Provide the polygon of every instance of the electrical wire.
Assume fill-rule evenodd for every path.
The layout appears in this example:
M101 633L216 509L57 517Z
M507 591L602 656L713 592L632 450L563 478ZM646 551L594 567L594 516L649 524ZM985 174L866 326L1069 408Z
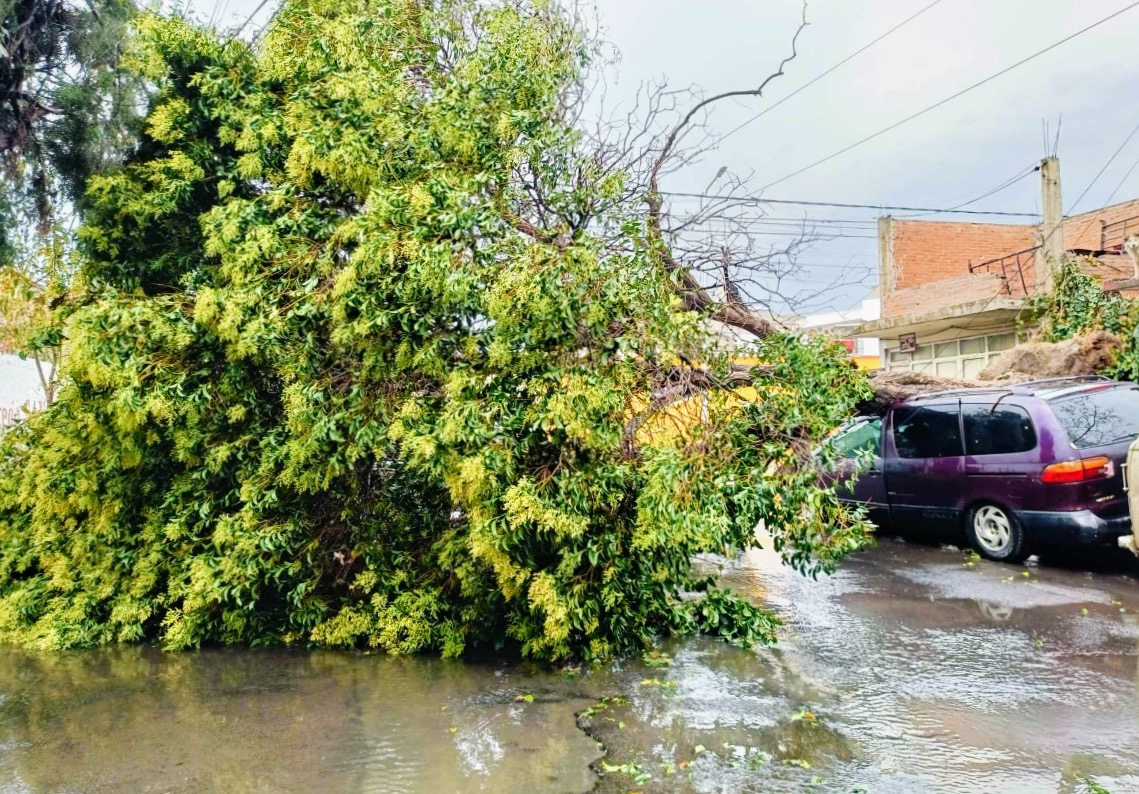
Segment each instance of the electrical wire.
M261 0L254 10L243 22L233 34L230 40L238 38L248 24L267 4L270 0Z
M777 185L838 157L860 146L908 123L992 81L1089 31L1102 25L1126 12L1139 6L1139 2L1133 2L1113 13L1093 23L991 75L913 114L826 156L763 186L760 191Z
M943 0L935 0L873 40L781 99L737 126L720 138L720 143L773 110L827 76L904 26L939 4Z
M1109 206L1112 201L1131 175L1139 165L1139 157L1133 163L1119 183L1110 195L1105 203L1105 206Z
M1039 172L1041 167L1038 165L1033 165L1022 171L1013 177L985 193L972 199L945 209L943 212L954 212L963 207L969 206L977 202L994 195L1018 183L1034 173ZM921 217L937 213L917 213L898 217L906 217L910 218Z
M1137 123L1127 136L1092 180L1068 210L1068 215L1072 214L1081 201L1120 153L1127 144L1139 130L1139 123Z
M853 225L828 224L817 226L809 222L800 223L788 222L778 222L770 223L762 219L732 218L709 218L700 220L690 219L684 221L677 219L678 223L674 229L689 228L693 226L720 225L732 228L756 228L774 230L783 230L791 232L800 232L806 229L810 229L827 234L835 232L865 233L874 231L874 227Z
M799 200L771 199L758 197L721 195L698 193L661 191L662 195L683 198L694 198L731 201L753 204L775 204L885 210L938 213L1019 217L1037 217L1037 213L969 210L952 210L937 208L901 206L880 204L864 204Z
M216 24L221 25L229 8L230 0L222 0L220 7L217 12Z
M828 223L841 224L855 226L874 227L879 222L875 219L869 219L865 220L852 218L847 219L841 218L821 218L806 216L799 217L781 216L768 216L764 215L755 219L766 222L791 223L824 224Z
M877 239L877 235L846 234L842 233L834 234L821 234L815 242L829 241L839 239ZM738 230L737 233L755 236L791 237L796 235L796 231L748 230ZM692 226L676 233L682 233L686 231L699 231L711 233L724 234L732 233L732 228L715 228Z

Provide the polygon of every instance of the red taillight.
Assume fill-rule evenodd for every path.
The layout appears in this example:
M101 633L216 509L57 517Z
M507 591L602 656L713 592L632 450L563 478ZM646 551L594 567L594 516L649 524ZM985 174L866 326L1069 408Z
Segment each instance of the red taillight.
M1069 461L1048 466L1043 472L1042 479L1043 483L1072 483L1098 479L1109 478L1114 475L1114 465L1108 457L1095 457L1082 460Z

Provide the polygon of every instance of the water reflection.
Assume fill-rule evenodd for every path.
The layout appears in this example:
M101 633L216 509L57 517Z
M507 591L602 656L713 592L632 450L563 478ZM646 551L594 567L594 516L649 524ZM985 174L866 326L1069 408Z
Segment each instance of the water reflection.
M966 566L957 552L884 542L880 548L848 562L836 576L813 582L787 572L765 551L723 564L728 586L772 604L786 623L779 648L748 652L707 640L690 639L661 646L672 664L661 669L632 659L573 677L525 665L489 665L343 654L270 651L211 651L173 656L136 648L45 656L0 649L0 792L119 791L572 792L673 792L872 791L878 794L960 791L1073 792L1091 775L1115 793L1139 790L1139 586L1131 574L1039 568L1023 574L1001 565ZM607 747L603 760L594 737Z
M1009 620L1012 616L1014 611L1012 607L1002 604L995 604L984 601L976 601L982 614L987 618L995 622L1004 622Z
M595 780L587 765L600 755L595 743L574 727L574 713L590 701L552 675L523 670L425 660L315 653L208 651L196 654L164 655L151 650L131 649L53 656L0 652L0 677L6 691L0 707L0 778L9 781L2 791L305 791L324 790L394 792L445 791L504 791L517 784L528 790L579 792L588 790ZM523 681L527 690L540 690L533 702L517 701Z

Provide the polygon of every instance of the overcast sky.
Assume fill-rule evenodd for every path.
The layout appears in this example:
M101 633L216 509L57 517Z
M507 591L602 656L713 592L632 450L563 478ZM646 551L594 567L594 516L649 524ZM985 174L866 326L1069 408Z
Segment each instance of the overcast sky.
M930 207L949 207L983 194L1033 165L1045 154L1042 125L1049 122L1053 135L1062 116L1059 150L1066 212L1139 122L1139 58L1135 58L1139 6L922 117L764 192L766 198ZM702 191L722 164L739 173L754 173L753 185L762 186L912 114L1129 5L1128 0L943 0L850 62L731 137L696 170L674 176L665 190ZM622 54L613 95L631 95L643 81L665 78L674 86L696 84L711 92L752 86L769 73L786 53L802 8L797 0L597 0L606 37ZM807 13L810 24L799 40L799 56L762 99L718 105L711 122L726 133L932 2L928 0L811 0ZM831 280L847 266L863 266L876 275L876 242L870 225L843 231L866 236L822 241L801 259L812 264L803 277L805 285ZM1102 205L1139 158L1138 133L1074 209L1082 212ZM1035 174L969 208L1036 213L1040 205L1038 180ZM878 211L783 207L769 210L770 216L874 220ZM227 27L248 16L258 0L233 0L216 8L213 0L192 0L201 18L218 11ZM1135 169L1112 200L1139 197L1139 167ZM866 295L865 286L844 290L835 303L850 306ZM253 28L270 14L276 0L270 0L252 22Z

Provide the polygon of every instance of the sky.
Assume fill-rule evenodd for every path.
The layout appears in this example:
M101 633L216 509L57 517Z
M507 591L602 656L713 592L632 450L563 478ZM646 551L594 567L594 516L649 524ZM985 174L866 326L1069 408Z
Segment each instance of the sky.
M1139 59L1134 56L1139 6L881 137L762 191L762 198L945 208L981 196L1031 168L1058 142L1065 212L1084 211L1139 195L1139 167L1124 181L1125 173L1139 162L1139 133L1133 136L1109 165L1109 159L1139 125ZM942 0L838 69L725 140L697 166L670 176L663 190L703 192L721 166L752 179L752 187L764 186L937 102L1129 5L1129 0ZM797 0L596 0L603 36L619 57L608 93L616 100L633 97L643 82L666 79L672 87L699 86L709 94L757 85L787 54L803 8ZM709 123L727 133L933 2L929 0L810 0L797 56L763 97L719 103ZM877 248L873 224L879 210L779 205L764 210L769 217L850 220L814 228L842 229L840 238L819 240L801 257L800 288L819 289L841 277L857 283L828 294L823 302L842 309L859 303L877 279ZM1037 175L1033 173L967 208L1038 213L1041 199ZM198 17L217 16L226 28L249 17L260 0L190 0ZM276 0L268 0L248 25L253 30L271 14ZM1015 222L1018 218L943 215L933 218ZM770 223L772 245L780 245L784 228Z
M18 407L28 402L40 402L44 400L44 394L34 361L20 359L12 355L0 354L0 411ZM0 422L5 418L0 416Z

